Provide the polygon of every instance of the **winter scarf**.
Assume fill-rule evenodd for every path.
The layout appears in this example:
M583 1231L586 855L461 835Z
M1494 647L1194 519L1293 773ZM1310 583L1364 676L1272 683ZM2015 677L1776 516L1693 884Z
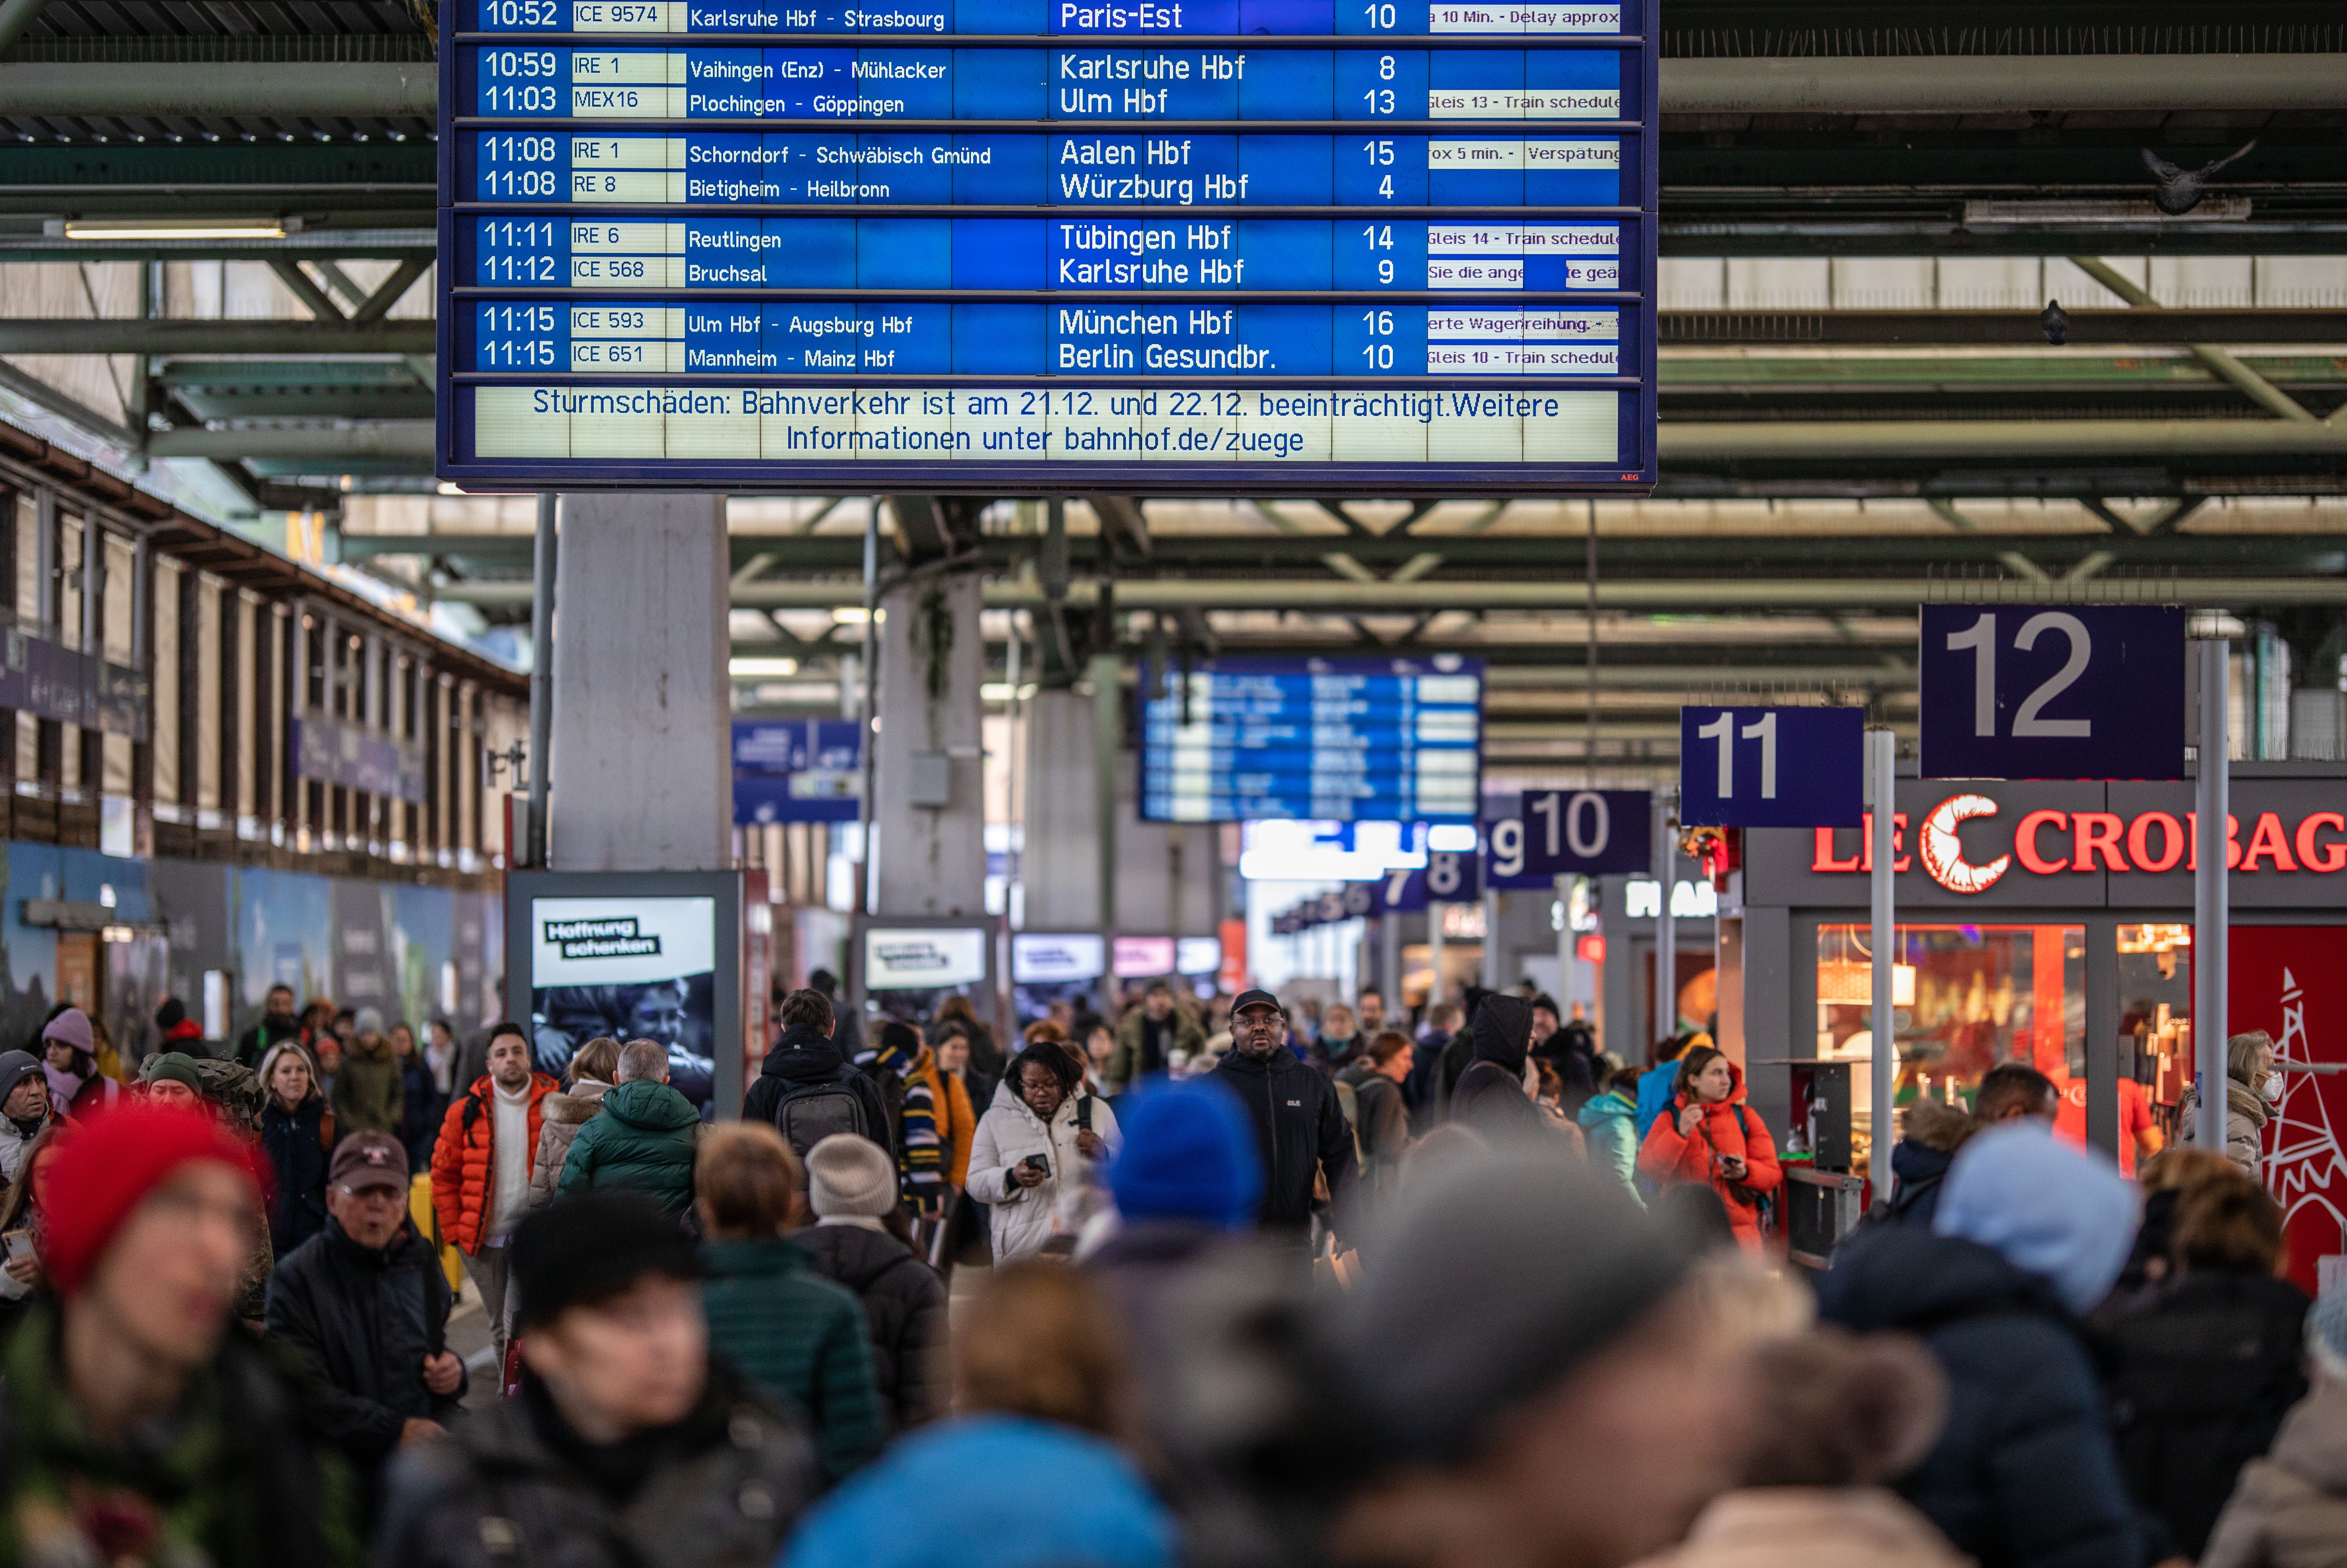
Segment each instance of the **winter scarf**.
M907 1064L900 1123L901 1136L900 1167L906 1180L906 1193L919 1214L931 1217L942 1212L945 1194L945 1151L939 1133L937 1101L928 1077L917 1071L921 1062Z

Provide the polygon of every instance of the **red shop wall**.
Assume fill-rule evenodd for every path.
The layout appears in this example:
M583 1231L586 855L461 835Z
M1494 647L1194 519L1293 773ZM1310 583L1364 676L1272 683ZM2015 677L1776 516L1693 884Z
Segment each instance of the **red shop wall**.
M2277 1042L2277 1056L2285 1061L2347 1062L2347 927L2233 927L2229 932L2229 1032L2265 1030ZM2347 1151L2340 1132L2347 1127L2347 1073L2284 1073L2284 1094L2264 1138L2265 1177L2287 1214L2290 1276L2310 1293L2316 1292L2324 1261L2342 1253L2342 1217L2347 1215Z

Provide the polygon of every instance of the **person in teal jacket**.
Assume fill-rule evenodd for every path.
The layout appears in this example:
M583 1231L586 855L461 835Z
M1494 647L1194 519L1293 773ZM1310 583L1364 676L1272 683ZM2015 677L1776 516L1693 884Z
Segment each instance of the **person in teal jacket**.
M638 1039L622 1048L616 1074L618 1084L602 1098L602 1112L586 1123L572 1143L557 1185L559 1196L601 1187L632 1187L659 1203L665 1213L681 1217L693 1207L695 1155L702 1127L700 1113L689 1100L669 1084L666 1050L656 1041Z
M1576 1119L1584 1132L1589 1159L1597 1169L1615 1178L1645 1206L1635 1181L1635 1163L1641 1141L1635 1129L1636 1117L1635 1096L1642 1078L1635 1068L1619 1068L1609 1073L1603 1091L1584 1102Z
M702 1289L712 1348L763 1389L804 1412L811 1425L826 1484L835 1484L879 1454L887 1435L865 1314L856 1294L815 1272L805 1250L781 1235L791 1219L798 1181L794 1156L775 1128L744 1122L713 1129L705 1141L695 1178L696 1204L705 1235L702 1253L708 1272Z

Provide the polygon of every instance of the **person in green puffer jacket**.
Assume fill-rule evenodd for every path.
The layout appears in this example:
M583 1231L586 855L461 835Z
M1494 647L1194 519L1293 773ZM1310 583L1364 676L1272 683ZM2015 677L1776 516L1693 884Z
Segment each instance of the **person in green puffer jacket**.
M696 1173L697 1208L705 1233L703 1304L712 1348L765 1391L805 1412L813 1428L825 1482L833 1485L879 1454L887 1432L864 1308L854 1292L815 1271L807 1250L784 1237L802 1183L797 1160L776 1129L746 1122L712 1130ZM894 1191L894 1164L879 1153Z
M1621 1067L1608 1074L1604 1091L1584 1103L1576 1117L1585 1134L1588 1156L1594 1165L1619 1182L1643 1207L1645 1202L1636 1186L1635 1169L1639 1141L1635 1128L1638 1071Z
M571 1145L557 1185L559 1197L603 1187L630 1187L655 1200L671 1216L682 1216L692 1209L694 1163L702 1123L697 1108L670 1083L666 1049L656 1041L640 1039L628 1043L620 1052L616 1086L601 1099L603 1110L582 1127Z

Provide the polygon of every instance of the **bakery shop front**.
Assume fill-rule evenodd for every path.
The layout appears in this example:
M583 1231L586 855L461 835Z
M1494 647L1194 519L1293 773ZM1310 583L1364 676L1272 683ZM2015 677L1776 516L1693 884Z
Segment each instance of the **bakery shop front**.
M2193 1069L2194 787L2192 784L1931 781L1907 777L1897 788L1893 978L1899 1116L1922 1095L1966 1103L1983 1072L2014 1060L2044 1071L2064 1091L2062 1133L2105 1148L2127 1169L2175 1138ZM1872 1134L1864 1087L1871 1057L1872 961L1865 833L1848 829L1755 829L1744 835L1741 872L1721 914L1737 923L1745 977L1742 1028L1754 1104L1815 1176L1864 1172ZM2235 764L2228 853L2231 909L2227 1033L2265 1030L2286 1066L2347 1062L2347 769L2334 763ZM2267 1178L2290 1215L2293 1271L2312 1286L2322 1259L2340 1256L2347 1184L2347 1074L2286 1071L2266 1130ZM1825 1086L1854 1082L1854 1106ZM1843 1222L1857 1211L1854 1194L1840 1204Z

